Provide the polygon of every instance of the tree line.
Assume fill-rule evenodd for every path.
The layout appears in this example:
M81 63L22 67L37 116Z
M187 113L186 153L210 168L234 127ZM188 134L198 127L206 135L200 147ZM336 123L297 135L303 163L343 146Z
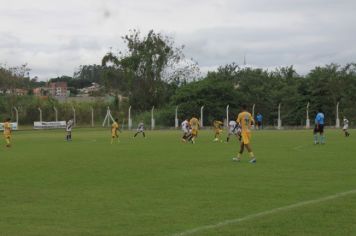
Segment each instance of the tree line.
M305 75L300 75L292 66L277 68L271 71L259 68L241 67L234 63L221 66L215 71L211 71L202 76L197 63L183 54L184 46L176 46L173 39L162 34L151 31L146 35L142 36L140 31L132 30L122 38L128 48L117 53L110 51L103 56L101 65L83 65L71 76L62 76L48 81L66 81L73 94L80 88L87 86L94 82L103 86L100 95L110 95L115 99L109 104L116 113L123 117L127 117L127 109L130 104L138 116L148 122L150 109L154 106L157 111L156 115L157 123L166 126L174 126L174 119L175 107L179 105L179 115L181 120L194 114L199 115L201 106L205 106L204 123L209 124L215 119L223 119L225 115L225 108L229 104L232 117L237 114L241 105L245 104L251 107L255 104L255 111L263 114L265 124L276 125L278 103L282 106L282 119L284 125L304 126L306 117L306 104L310 102L310 115L312 120L317 109L321 109L325 112L327 125L333 125L335 121L335 106L339 101L341 116L346 115L351 121L356 119L356 107L353 107L353 101L356 101L356 63L351 63L344 65L332 64L316 67ZM31 88L44 83L28 77L28 69L25 65L16 69L0 67L0 90L11 89L18 87ZM0 114L10 111L12 106L18 105L20 99L6 97L0 105ZM50 99L39 104L50 104L54 102ZM118 101L118 95L126 97L124 101ZM21 101L22 105L27 102Z

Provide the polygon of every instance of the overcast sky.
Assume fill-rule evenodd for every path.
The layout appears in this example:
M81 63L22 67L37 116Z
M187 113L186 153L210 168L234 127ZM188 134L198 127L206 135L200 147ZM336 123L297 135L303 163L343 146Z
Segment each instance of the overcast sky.
M195 59L203 72L231 62L242 64L245 54L248 64L256 67L273 68L281 66L294 65L298 72L303 74L317 65L323 65L333 62L343 64L356 61L356 0L350 0L231 0L71 0L11 0L0 0L0 64L11 66L27 63L32 70L31 77L37 76L42 80L61 75L72 75L79 65L88 64L100 64L101 57L112 47L116 50L124 50L125 46L120 38L131 29L138 29L145 34L151 29L173 37L177 45L185 44L184 55Z

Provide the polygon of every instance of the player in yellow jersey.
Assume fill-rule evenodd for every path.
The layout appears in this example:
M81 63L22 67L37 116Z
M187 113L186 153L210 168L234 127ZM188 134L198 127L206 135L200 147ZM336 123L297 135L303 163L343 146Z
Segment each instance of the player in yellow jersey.
M214 120L213 124L214 128L215 138L214 137L214 142L218 142L220 140L221 143L223 141L220 138L222 132L223 122L218 120Z
M198 134L199 126L200 126L199 124L199 120L194 116L190 119L189 123L191 128L191 140L194 145L195 141L195 140Z
M251 144L251 128L254 123L254 120L252 116L247 110L246 105L242 105L242 112L240 112L237 119L237 123L241 126L241 133L242 139L240 147L240 150L237 156L237 158L233 158L234 161L240 161L242 155L245 147L248 151L251 158L250 163L256 163L256 159L252 151Z
M118 134L119 126L118 120L117 117L111 127L111 134L112 138L111 140L111 144L113 144L114 139L117 138L118 142L120 142Z
M4 136L6 143L6 147L10 147L11 145L11 132L12 134L11 127L11 122L10 124L11 119L9 118L4 121Z

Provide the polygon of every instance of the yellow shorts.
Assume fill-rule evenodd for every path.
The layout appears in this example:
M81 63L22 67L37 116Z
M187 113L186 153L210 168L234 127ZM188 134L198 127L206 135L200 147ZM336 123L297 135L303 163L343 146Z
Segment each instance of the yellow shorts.
M4 134L4 138L7 139L11 139L11 135L7 134Z
M250 143L251 137L251 132L242 132L241 134L242 138L242 142L246 145Z
M215 129L215 134L221 134L222 132L222 130L220 129Z
M198 134L198 130L196 129L192 129L191 133L193 136L197 136Z
M116 132L114 133L113 131L112 136L113 138L117 138L118 137L118 133Z

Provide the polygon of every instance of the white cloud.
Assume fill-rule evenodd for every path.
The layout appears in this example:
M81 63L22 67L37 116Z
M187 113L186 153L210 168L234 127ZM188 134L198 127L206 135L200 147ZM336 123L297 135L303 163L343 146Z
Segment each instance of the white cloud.
M173 36L178 44L186 45L185 54L196 59L203 71L234 61L241 64L245 53L249 64L266 68L293 64L302 74L315 66L333 62L340 63L355 61L356 39L355 14L356 2L349 0L268 0L252 0L248 1L236 0L197 0L193 1L181 0L160 0L148 1L108 0L104 1L84 0L71 1L67 0L55 1L38 0L34 1L10 1L0 0L0 63L6 63L13 66L28 62L33 76L38 75L43 79L64 74L71 75L80 64L99 64L101 58L110 47L120 50L125 50L121 38L129 29L138 28L144 33L151 29Z

